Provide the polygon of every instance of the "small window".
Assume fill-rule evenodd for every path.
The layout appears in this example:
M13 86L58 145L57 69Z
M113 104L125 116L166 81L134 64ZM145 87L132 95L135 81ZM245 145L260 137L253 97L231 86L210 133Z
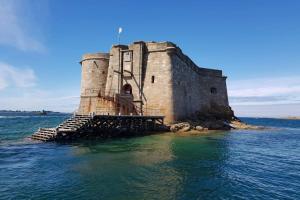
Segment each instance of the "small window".
M155 76L152 76L151 78L151 82L154 83L155 79Z
M213 94L216 94L217 93L217 89L215 87L211 87L210 91L212 95Z
M126 62L130 62L131 60L131 55L132 55L130 51L126 52L125 51L123 55L124 57L124 61Z

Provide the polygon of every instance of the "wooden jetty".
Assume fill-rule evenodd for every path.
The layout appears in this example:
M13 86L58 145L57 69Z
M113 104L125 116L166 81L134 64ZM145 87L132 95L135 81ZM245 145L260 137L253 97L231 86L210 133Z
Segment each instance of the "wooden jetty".
M164 121L164 116L151 116L129 115L75 115L54 128L41 128L30 137L35 140L45 141L61 141L74 140L80 138L101 138L122 137L138 135L142 135L148 132L154 131L165 130Z

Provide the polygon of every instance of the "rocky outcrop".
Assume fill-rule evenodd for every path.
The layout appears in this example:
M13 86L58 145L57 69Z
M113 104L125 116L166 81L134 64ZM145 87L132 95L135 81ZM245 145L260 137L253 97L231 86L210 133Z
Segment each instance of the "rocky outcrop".
M209 130L223 130L240 129L244 129L255 130L264 128L265 127L256 126L247 124L241 121L241 120L234 116L234 114L230 107L226 107L216 106L216 105L211 108L206 110L202 110L201 112L196 112L194 116L189 119L181 121L170 126L170 131L175 132L189 132L191 131L206 132Z
M207 121L217 121L215 120L229 121L235 119L234 113L230 106L224 106L216 104L212 102L210 105L210 107L206 107L204 108L200 111L196 111L194 116L192 116L193 121L194 120Z
M170 127L170 131L175 132L182 132L195 131L199 131L218 130L230 130L232 127L227 123L223 121L219 120L217 121L201 121L203 122L197 121L193 121L181 122L173 124Z
M247 124L239 120L233 120L230 123L230 127L231 125L232 129L239 129L254 130L265 129L265 127L252 125Z
M192 127L190 123L186 122L182 122L180 123L174 124L170 126L170 131L174 132L178 132L178 131L182 132L186 132L191 130Z
M214 120L204 121L188 121L176 123L171 125L170 127L170 131L175 132L189 132L191 131L196 132L194 131L202 132L206 132L210 130L227 130L238 129L255 130L264 129L264 127L251 125L245 123L237 119L236 119L229 121L218 120L212 121Z

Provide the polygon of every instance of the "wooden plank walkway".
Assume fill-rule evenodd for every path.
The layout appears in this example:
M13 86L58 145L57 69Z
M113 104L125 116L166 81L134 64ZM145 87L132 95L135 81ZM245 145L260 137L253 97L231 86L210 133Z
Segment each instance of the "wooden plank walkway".
M143 135L148 132L154 131L165 130L164 121L164 116L151 116L129 115L93 115L95 116L87 115L76 115L65 121L58 126L54 128L41 128L30 137L35 140L48 141L59 141L74 140L80 138L93 138L98 137L102 138L121 137L131 136L138 135Z

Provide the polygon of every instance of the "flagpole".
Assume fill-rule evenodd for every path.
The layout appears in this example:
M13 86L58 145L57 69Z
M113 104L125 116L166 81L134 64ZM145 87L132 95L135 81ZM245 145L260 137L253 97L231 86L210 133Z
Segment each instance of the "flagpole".
M120 46L120 39L122 31L122 27L119 27L118 32L118 43Z

